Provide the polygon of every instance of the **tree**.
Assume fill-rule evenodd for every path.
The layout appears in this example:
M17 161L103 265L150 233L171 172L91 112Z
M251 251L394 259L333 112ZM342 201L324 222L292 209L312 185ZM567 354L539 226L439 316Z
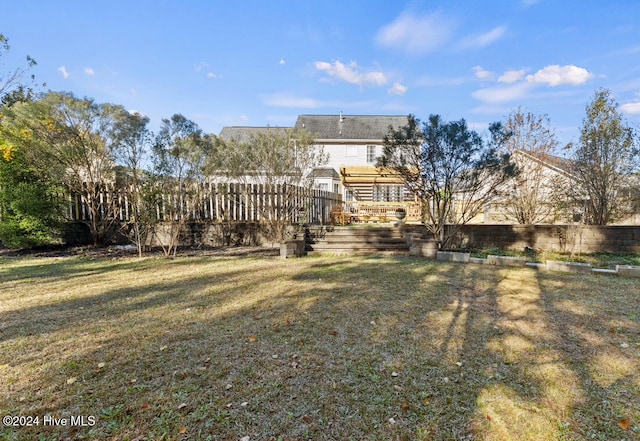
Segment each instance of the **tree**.
M23 149L18 148L6 140L5 135L8 129L5 125L0 124L0 240L8 247L19 248L60 243L63 217L62 212L63 201L61 188L50 177L47 170L39 168L36 164L30 164Z
M31 56L26 56L26 66L13 69L6 70L2 68L2 61L6 56L10 50L9 39L0 32L0 99L3 104L8 104L12 100L11 96L15 89L20 90L20 94L33 95L33 90L20 83L29 70L37 65L36 61ZM32 74L29 78L33 81L36 77Z
M617 110L617 104L609 89L601 89L596 92L593 100L586 108L586 116L583 121L579 143L574 153L574 173L578 183L574 197L579 201L583 201L585 208L584 219L587 224L605 225L618 218L628 208L629 180L632 173L638 170L638 142L637 135L631 127L627 125Z
M116 151L119 162L124 168L122 175L116 179L118 186L124 188L129 193L131 211L129 217L130 233L130 239L137 246L138 255L142 257L146 240L156 222L156 208L153 197L153 180L150 174L145 172L144 165L147 158L147 147L151 145L153 136L148 128L149 118L138 113L122 112L116 114L116 123L114 129L114 137L118 146Z
M163 220L168 221L169 230L161 242L166 255L176 254L184 224L193 219L202 206L203 188L205 177L205 165L211 154L213 143L212 137L204 134L197 124L179 114L175 114L169 119L163 119L161 127L153 146L153 152L154 172L157 178L160 194L163 199L157 201L161 206L161 212L165 214Z
M520 172L510 180L508 184L511 188L506 192L504 206L508 218L514 219L521 224L534 224L542 222L556 216L560 206L566 201L567 187L566 179L561 174L552 174L544 164L554 159L558 144L555 134L551 128L548 116L538 116L519 108L511 112L505 125L505 129L510 135L504 144L504 149L518 166Z
M377 161L377 167L390 168L402 177L407 188L419 198L423 205L423 221L436 240L440 240L440 248L448 247L452 238L462 226L479 214L489 202L497 196L502 185L517 172L508 154L498 155L497 150L508 138L500 123L493 123L490 127L490 139L485 142L475 131L469 130L464 119L446 123L437 115L431 115L428 122L422 125L413 115L409 115L407 125L396 129L390 128L384 139L383 155ZM448 224L452 224L450 229L444 228Z
M61 234L61 203L59 186L52 182L48 170L38 168L37 164L30 163L25 152L15 140L20 134L6 116L11 113L10 107L21 102L32 102L35 98L35 93L32 88L24 85L22 81L28 70L35 66L35 61L28 56L26 66L10 70L4 69L4 60L10 48L6 37L0 33L0 239L9 247L29 247L59 242Z
M48 176L65 187L71 194L80 196L88 208L89 214L89 225L94 245L99 245L109 238L118 222L118 206L113 193L115 157L115 152L118 145L114 137L115 115L124 111L123 107L110 104L98 104L89 98L79 99L70 94L50 92L43 97L32 102L20 102L13 105L8 109L5 122L10 128L13 143L24 151L26 160L42 170L47 170Z
M218 156L224 161L213 168L221 170L230 178L245 184L257 184L266 194L266 200L247 197L259 214L267 235L271 240L279 242L285 238L290 225L298 220L300 214L306 209L304 197L296 197L295 191L302 189L310 190L314 182L309 175L312 170L326 164L328 158L323 149L314 145L314 140L308 132L294 129L269 128L250 135L248 141L244 142L233 140L224 144L224 155ZM247 192L250 186L244 185Z

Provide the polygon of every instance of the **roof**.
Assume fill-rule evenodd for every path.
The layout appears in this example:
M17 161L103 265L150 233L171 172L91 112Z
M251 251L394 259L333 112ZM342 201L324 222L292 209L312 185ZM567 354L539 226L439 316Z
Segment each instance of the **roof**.
M248 143L251 139L253 137L260 135L274 134L282 136L286 135L286 131L292 129L289 127L260 127L238 126L229 126L222 129L219 136L224 141L235 141L241 143Z
M517 150L513 152L530 158L541 163L546 166L564 174L568 176L572 176L574 169L574 161L570 159L565 158L544 153L529 151Z
M328 178L339 179L340 177L338 173L335 169L331 168L315 168L310 172L309 177L314 178Z
M329 139L376 140L382 140L388 132L389 127L397 128L406 125L408 116L359 115L299 115L294 128L303 129L310 133L316 140Z

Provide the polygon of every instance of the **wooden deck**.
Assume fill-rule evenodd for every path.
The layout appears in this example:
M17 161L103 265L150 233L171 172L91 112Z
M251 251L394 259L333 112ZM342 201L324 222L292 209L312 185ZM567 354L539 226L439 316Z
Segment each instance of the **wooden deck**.
M381 223L394 222L398 220L395 214L398 208L403 208L407 214L403 222L420 222L421 218L421 213L420 204L413 202L370 202L354 201L352 202L344 202L342 207L334 207L331 213L332 223L339 225L346 225L354 223Z

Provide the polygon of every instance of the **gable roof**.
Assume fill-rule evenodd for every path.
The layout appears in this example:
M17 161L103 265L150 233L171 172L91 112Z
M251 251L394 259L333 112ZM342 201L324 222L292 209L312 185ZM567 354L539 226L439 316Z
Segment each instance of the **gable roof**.
M292 129L289 127L261 127L239 126L227 126L222 129L218 137L225 141L233 141L241 143L248 143L251 139L253 137L260 135L275 134L281 136L286 135L286 131Z
M397 128L407 124L407 116L362 115L300 115L297 120L295 126L296 129L303 129L310 133L317 140L321 140L325 139L329 140L377 140L381 141L387 133L390 126Z
M339 179L340 177L338 173L335 169L331 168L315 168L309 173L309 177L312 178L326 178Z
M573 177L574 161L570 159L565 158L544 153L520 150L515 150L514 153L538 162L545 166L563 174L568 177Z

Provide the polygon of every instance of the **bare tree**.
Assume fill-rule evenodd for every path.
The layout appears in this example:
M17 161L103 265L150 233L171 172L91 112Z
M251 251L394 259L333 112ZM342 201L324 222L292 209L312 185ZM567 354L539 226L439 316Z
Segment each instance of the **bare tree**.
M519 108L511 112L505 125L505 130L510 134L503 147L518 167L519 173L508 181L503 206L508 219L513 219L521 224L534 224L554 219L568 196L566 173L561 164L567 161L556 156L558 142L554 132L550 126L549 116L538 116Z
M152 191L153 181L149 173L145 172L144 165L147 158L147 149L152 143L152 134L148 128L149 118L138 113L125 112L123 108L116 117L116 125L114 131L114 135L117 145L117 158L124 167L123 175L119 184L128 195L131 209L128 224L130 231L130 238L137 248L138 254L142 258L147 237L150 233L152 227L156 222L156 205L149 201L149 192Z
M157 201L160 205L169 229L168 234L164 235L167 241L160 241L166 256L176 254L181 234L185 225L197 216L201 206L204 194L205 165L213 144L210 136L204 134L197 124L179 114L175 114L169 119L164 119L160 130L153 146L154 171L162 199Z
M10 50L9 39L0 32L0 99L3 104L9 104L16 101L21 96L27 96L33 99L33 90L21 83L24 77L30 69L37 65L36 61L31 56L26 56L26 66L13 69L7 69L3 68L3 60ZM29 78L32 82L36 77L32 74Z
M420 126L420 121L410 114L406 126L396 129L391 128L384 140L383 155L377 160L377 166L395 170L403 179L407 188L419 198L423 205L423 221L436 240L440 241L440 248L446 248L460 227L475 217L497 196L502 185L517 172L508 155L498 155L497 149L505 143L507 137L500 123L493 123L490 127L490 139L486 142L474 131L469 130L464 119L446 123L437 115L431 115L429 121ZM450 223L450 228L444 228Z
M307 132L293 129L270 128L261 132L250 135L248 141L240 140L227 141L225 148L224 163L217 166L231 179L247 184L257 184L265 193L265 199L248 198L260 215L261 222L272 240L281 241L286 237L288 227L297 220L301 212L305 210L304 197L296 197L295 191L302 189L310 190L314 181L308 176L313 169L325 165L328 159L322 148L313 145L313 138ZM245 184L245 190L250 187Z

